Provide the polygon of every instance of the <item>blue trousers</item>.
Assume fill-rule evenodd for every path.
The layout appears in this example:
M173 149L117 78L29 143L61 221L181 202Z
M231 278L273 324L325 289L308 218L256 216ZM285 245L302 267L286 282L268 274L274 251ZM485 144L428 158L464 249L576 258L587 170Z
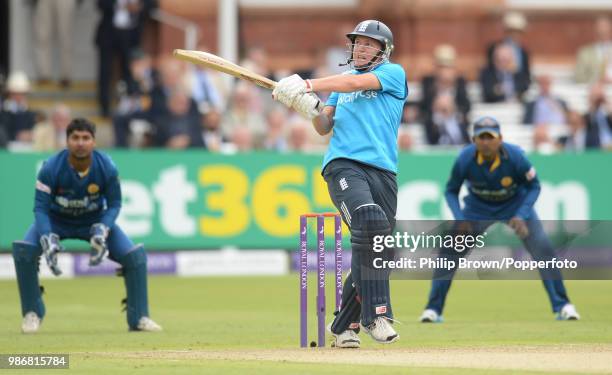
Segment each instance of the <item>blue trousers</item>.
M546 235L537 214L533 211L526 223L529 230L529 235L523 240L523 244L534 260L550 260L555 257L554 250L550 241ZM551 304L553 312L559 312L563 306L569 302L560 269L554 268L552 269L540 269L540 275ZM436 269L434 272L431 289L428 302L426 308L434 310L441 315L443 311L446 297L449 291L456 268L451 270L441 269ZM499 221L506 222L506 220L480 220L469 218L475 216L467 214L467 220L473 220L473 235L482 234L489 226ZM458 252L451 248L444 248L440 250L439 258L455 261L458 265L458 259L466 256L468 251Z

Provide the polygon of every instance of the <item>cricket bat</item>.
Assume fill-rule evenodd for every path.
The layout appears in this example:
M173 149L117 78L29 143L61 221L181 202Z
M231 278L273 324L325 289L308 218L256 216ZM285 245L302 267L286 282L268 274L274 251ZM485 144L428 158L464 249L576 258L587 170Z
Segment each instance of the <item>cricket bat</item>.
M272 90L276 87L276 82L254 72L213 54L201 51L191 50L175 49L173 54L176 58L225 73L241 79L249 81L259 86Z

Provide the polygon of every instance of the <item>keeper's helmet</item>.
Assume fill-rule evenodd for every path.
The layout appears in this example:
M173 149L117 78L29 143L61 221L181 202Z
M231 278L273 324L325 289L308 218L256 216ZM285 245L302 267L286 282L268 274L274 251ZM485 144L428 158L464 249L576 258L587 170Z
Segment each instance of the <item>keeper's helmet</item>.
M393 35L389 27L377 20L366 20L359 23L352 32L345 34L350 41L350 54L346 64L351 65L358 71L366 71L388 60L394 48L393 41ZM381 43L382 47L371 59L365 66L354 66L353 54L356 36L362 36L374 39ZM380 56L380 61L376 62L376 61Z

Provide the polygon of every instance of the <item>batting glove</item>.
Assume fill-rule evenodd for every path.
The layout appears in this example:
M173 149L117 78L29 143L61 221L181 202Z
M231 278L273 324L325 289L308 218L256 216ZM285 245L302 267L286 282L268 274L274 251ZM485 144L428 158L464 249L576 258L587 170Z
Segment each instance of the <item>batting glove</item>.
M104 258L108 253L108 249L106 239L109 233L109 228L105 225L101 223L97 223L92 226L90 232L91 235L90 242L91 247L89 265L91 266L95 266L100 264Z
M305 93L311 91L310 88L311 86L308 81L303 80L299 75L295 74L288 77L281 79L277 84L272 94L273 98L278 101L284 104L288 107L292 107L294 102L296 98Z
M317 95L313 93L305 93L296 98L293 104L292 108L302 116L306 119L311 120L318 115L319 115L321 106L321 102Z
M63 249L60 243L60 239L58 235L54 233L49 233L51 234L40 236L40 242L45 259L52 273L56 276L63 274L58 265L58 258L57 254Z

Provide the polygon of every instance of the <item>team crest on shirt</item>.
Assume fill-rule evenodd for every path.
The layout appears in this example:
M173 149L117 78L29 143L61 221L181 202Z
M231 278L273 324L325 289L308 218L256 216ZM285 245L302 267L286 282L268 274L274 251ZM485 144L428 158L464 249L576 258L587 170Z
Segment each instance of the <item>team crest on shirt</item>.
M93 183L89 185L88 185L87 189L88 193L93 195L94 194L98 193L99 191L100 190L98 185Z
M513 181L512 177L508 176L506 176L501 179L501 185L504 187L510 187L508 186L512 185Z

